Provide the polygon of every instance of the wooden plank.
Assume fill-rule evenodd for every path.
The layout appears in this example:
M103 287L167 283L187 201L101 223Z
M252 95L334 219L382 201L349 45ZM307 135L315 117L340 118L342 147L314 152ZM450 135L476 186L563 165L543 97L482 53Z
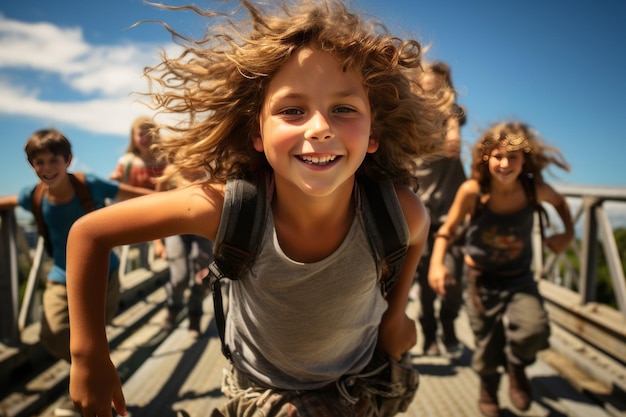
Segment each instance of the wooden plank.
M606 306L594 303L589 303L585 305L581 305L580 297L572 291L542 279L539 283L541 293L546 301L546 307L549 312L551 321L574 334L579 338L589 344L595 346L620 361L622 365L626 363L626 318L619 312Z

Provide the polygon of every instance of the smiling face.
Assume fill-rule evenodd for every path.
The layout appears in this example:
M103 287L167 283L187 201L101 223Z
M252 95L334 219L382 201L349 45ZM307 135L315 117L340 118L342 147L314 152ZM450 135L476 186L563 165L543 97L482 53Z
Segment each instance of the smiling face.
M263 152L273 169L277 188L283 184L313 196L323 196L331 193L347 181L352 181L367 152L375 152L378 148L378 142L370 138L371 128L371 116L369 100L360 77L357 73L343 71L338 60L334 55L306 47L296 52L275 75L269 84L259 118L260 136L254 139L255 150Z
M52 186L58 183L66 174L71 161L71 157L67 162L63 156L59 154L56 155L49 151L40 151L34 157L31 163L38 177L49 186Z
M524 162L524 154L523 150L507 151L506 147L501 144L491 151L488 161L489 171L493 179L505 184L510 184L516 181L522 171Z

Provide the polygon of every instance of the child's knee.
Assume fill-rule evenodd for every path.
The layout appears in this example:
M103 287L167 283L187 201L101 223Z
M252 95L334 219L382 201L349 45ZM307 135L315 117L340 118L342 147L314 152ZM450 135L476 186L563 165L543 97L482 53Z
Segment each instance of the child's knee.
M540 320L522 327L517 327L513 325L509 325L508 338L512 345L534 352L538 351L547 347L550 334L549 322Z

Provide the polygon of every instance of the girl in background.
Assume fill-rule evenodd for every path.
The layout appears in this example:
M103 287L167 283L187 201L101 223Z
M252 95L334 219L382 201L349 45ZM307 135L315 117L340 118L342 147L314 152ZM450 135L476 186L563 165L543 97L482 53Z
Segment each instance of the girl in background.
M514 406L521 410L528 410L532 400L531 386L525 373L525 367L533 363L539 350L548 348L549 324L546 310L531 268L534 213L545 203L551 204L559 215L564 231L545 238L543 243L555 253L563 252L574 236L573 225L567 200L543 179L542 172L550 163L567 170L568 166L556 149L545 145L539 135L525 124L517 122L505 122L492 125L474 145L470 179L460 186L446 220L436 233L429 273L429 283L436 292L443 294L450 273L444 264L444 256L449 245L454 241L457 228L466 217L470 218L465 238L465 275L468 285L467 309L476 345L471 365L480 377L479 409L486 416L499 416L498 388L500 379L499 368L503 365L509 376L509 396Z
M118 160L115 171L110 176L111 179L127 184L147 188L154 190L156 185L155 179L162 175L165 167L165 163L157 157L152 147L160 139L154 122L149 117L139 117L133 123L131 128L129 144L125 154L121 156Z

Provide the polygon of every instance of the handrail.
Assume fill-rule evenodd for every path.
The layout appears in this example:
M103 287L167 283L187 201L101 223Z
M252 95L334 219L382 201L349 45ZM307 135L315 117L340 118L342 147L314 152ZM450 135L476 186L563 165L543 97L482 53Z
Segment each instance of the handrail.
M535 256L536 275L541 278L540 287L543 295L549 307L551 321L575 335L582 340L608 354L622 363L626 363L626 281L624 277L623 261L620 257L609 216L604 203L611 202L623 204L626 200L626 187L580 187L557 185L556 189L568 198L572 207L579 206L572 218L580 233L580 239L576 239L570 246L580 263L579 267L574 266L565 254L556 255L546 251L544 256ZM598 258L600 245L603 249L617 305L617 309L599 303L597 298L598 274ZM537 249L541 254L544 249Z
M573 217L574 224L580 223L581 231L580 248L575 240L571 246L581 263L578 272L574 266L569 264L565 255L559 255L549 254L544 265L539 265L537 270L542 272L543 278L574 291L579 294L579 301L581 305L598 302L596 291L598 283L598 239L603 248L618 308L622 315L626 318L626 280L624 274L623 261L620 257L609 216L604 206L605 202L626 202L626 187L598 187L563 185L555 185L556 189L571 200L577 200L580 205ZM536 257L535 262L541 262L541 258ZM568 274L564 280L563 273ZM623 211L626 213L626 204Z

